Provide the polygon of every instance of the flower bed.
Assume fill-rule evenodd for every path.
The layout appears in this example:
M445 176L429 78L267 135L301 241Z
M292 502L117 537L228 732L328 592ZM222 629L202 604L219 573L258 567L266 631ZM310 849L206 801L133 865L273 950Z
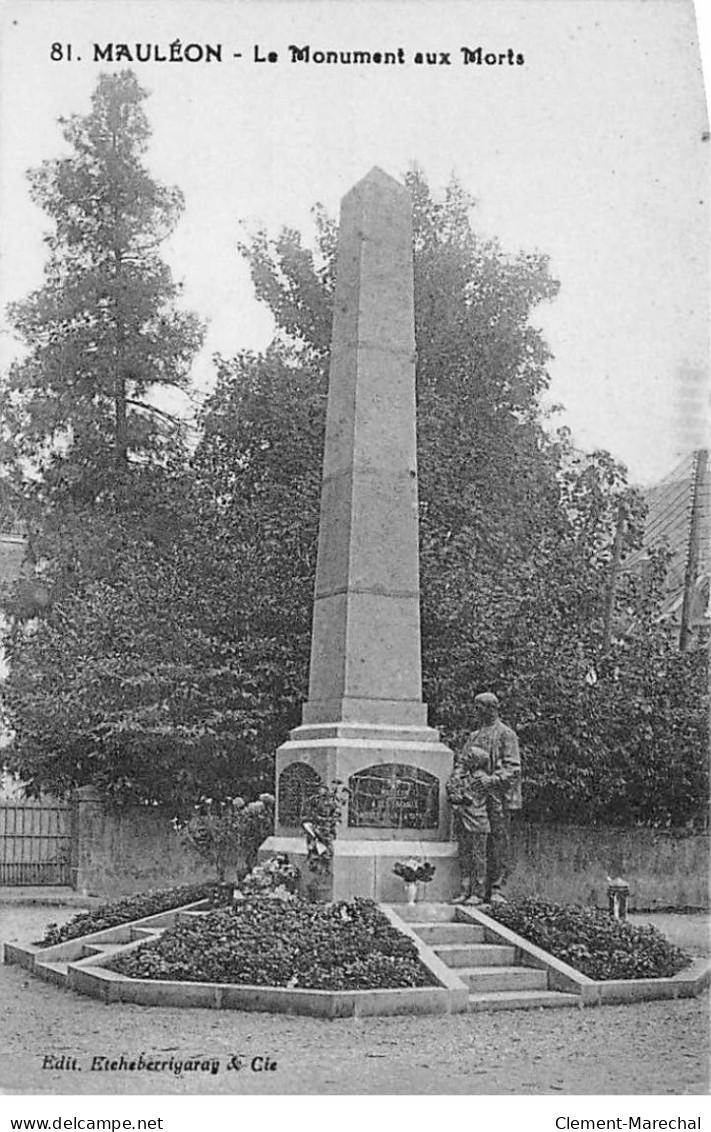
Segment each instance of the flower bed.
M34 942L39 946L52 946L74 939L201 900L208 900L213 904L222 903L224 898L215 883L201 883L134 895L103 904L93 909L78 914L61 927L51 922L47 927L43 938Z
M437 985L432 973L421 963L414 941L396 930L372 901L361 899L327 905L310 904L296 899L246 898L231 909L218 910L168 928L161 937L113 960L109 968L131 978L327 990L352 990L426 987Z
M532 943L594 980L643 979L672 977L692 963L691 957L674 945L655 927L635 925L615 919L605 912L593 908L548 903L533 897L516 902L494 906L487 910L489 916Z

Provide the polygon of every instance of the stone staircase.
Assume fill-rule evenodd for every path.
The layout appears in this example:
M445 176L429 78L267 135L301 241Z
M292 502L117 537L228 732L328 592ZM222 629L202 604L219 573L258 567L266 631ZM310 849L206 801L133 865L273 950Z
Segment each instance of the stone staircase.
M581 1006L579 995L549 989L547 971L523 965L515 946L486 941L486 928L468 921L466 914L452 904L422 904L393 906L394 911L422 941L470 988L469 1011L485 1011L505 1009L527 1009Z

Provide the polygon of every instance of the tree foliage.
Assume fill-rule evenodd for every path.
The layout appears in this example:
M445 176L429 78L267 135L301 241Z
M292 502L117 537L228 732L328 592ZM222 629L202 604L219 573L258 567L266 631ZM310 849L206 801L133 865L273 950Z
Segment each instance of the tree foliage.
M114 515L112 532L114 556L111 569L97 575L97 558L90 554L93 568L57 594L48 609L35 622L14 621L7 643L10 672L4 693L5 718L16 733L7 764L26 782L31 793L44 789L61 795L78 785L96 785L108 801L160 803L175 815L183 815L202 797L231 797L238 782L259 780L259 766L254 766L254 679L245 669L240 642L233 643L218 631L220 616L198 571L205 568L205 554L199 544L202 532L185 500L190 496L187 476L162 477L156 487L157 500L141 500L153 520L150 539L131 516Z
M155 405L156 390L186 390L191 362L202 341L202 329L195 316L176 308L180 289L159 254L161 243L173 231L183 206L181 192L156 183L143 164L150 132L143 106L146 95L131 72L101 76L93 94L91 113L59 120L70 152L28 173L32 198L50 218L53 229L44 237L48 252L42 287L9 309L10 320L24 347L24 356L12 365L3 390L5 460L12 467L24 517L42 528L52 508L84 507L126 492L129 465L140 468L160 460L176 444L176 426L169 413Z

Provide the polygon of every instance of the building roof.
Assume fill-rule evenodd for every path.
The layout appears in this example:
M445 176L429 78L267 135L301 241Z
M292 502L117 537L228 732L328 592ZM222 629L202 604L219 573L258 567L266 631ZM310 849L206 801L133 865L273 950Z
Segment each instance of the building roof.
M662 619L680 620L683 602L685 581L691 545L691 520L696 496L698 526L697 533L698 557L696 571L695 598L692 609L692 622L700 623L708 618L709 581L711 576L711 477L707 450L698 450L685 458L661 481L643 491L648 510L642 547L630 555L624 562L624 570L642 569L649 558L650 550L666 548L671 552L666 588L667 592L661 615ZM701 472L697 486L697 468Z

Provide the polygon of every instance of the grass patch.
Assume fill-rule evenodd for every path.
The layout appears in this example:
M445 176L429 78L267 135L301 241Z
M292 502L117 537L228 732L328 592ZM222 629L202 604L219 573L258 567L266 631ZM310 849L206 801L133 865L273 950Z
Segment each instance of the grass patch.
M158 940L147 942L129 954L116 957L111 968L130 977L177 981L191 981L330 990L377 989L439 985L421 961L413 940L396 930L372 901L361 899L325 905L298 900L253 897L239 902L234 908L214 911L191 922L166 929Z
M491 917L593 980L657 978L674 976L693 961L683 950L669 942L658 929L650 925L636 925L615 919L606 912L588 907L549 903L533 897L493 907L487 912Z
M220 903L220 890L216 884L208 882L137 894L100 905L93 909L79 913L59 928L55 922L48 925L43 938L34 942L39 946L53 946L70 940L201 900L209 900L213 903Z

